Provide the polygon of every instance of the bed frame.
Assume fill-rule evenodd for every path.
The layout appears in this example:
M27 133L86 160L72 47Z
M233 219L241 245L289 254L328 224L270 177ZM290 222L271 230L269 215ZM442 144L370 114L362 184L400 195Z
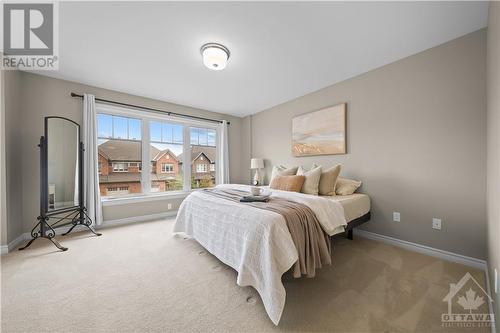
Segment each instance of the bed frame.
M346 236L348 239L353 240L353 229L369 221L371 217L371 212L368 212L362 216L351 221L347 224L345 232Z

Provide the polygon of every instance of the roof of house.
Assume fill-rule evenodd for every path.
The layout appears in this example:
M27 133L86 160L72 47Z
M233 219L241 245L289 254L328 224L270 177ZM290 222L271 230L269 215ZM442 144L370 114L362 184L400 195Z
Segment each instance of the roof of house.
M141 141L113 140L109 140L99 145L99 153L109 160L112 161L141 161ZM206 156L211 163L215 163L216 149L215 147L198 146L192 146L191 151L191 161L195 160L202 154ZM150 161L156 161L164 155L168 153L178 161L182 163L182 153L177 156L171 151L168 149L160 150L153 146L150 146Z
M193 162L202 154L206 156L209 160L211 163L215 163L216 149L215 147L197 146L191 146L191 161ZM182 153L178 155L178 160L182 161Z
M108 175L99 175L99 182L102 183L112 183L131 182L140 182L141 180L141 174L139 173L125 172L116 172Z
M151 181L159 181L170 180L174 180L178 179L182 184L182 179L179 179L176 174L170 173L152 173L151 176Z
M104 184L107 183L118 183L141 182L141 173L137 172L133 173L125 172L117 172L107 175L99 175L99 182ZM158 174L154 173L151 173L151 181L158 181L173 180L177 179L176 175L171 173L162 173Z
M97 146L100 153L110 161L141 161L141 141L111 140L109 140ZM150 152L150 156L151 160L154 160L154 157L159 154L160 150L151 145Z
M164 149L166 150L160 151L158 149L158 153L154 156L152 160L155 161L159 160L161 158L165 155L168 154L173 157L176 161L179 161L177 156L169 149Z

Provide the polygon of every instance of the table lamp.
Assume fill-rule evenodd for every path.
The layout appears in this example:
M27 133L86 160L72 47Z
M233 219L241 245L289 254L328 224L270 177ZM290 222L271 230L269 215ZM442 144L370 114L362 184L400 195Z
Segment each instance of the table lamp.
M259 171L259 169L263 169L264 167L264 160L261 158L252 158L251 161L251 169L255 169L256 170L254 175L252 184L256 186L259 185L261 185L261 177Z

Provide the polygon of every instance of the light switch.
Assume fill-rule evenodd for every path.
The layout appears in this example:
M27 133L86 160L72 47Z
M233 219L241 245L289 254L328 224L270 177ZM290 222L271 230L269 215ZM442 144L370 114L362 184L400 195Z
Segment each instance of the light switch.
M393 212L393 221L396 222L400 222L400 213L398 212Z
M434 218L432 220L432 228L437 230L441 230L441 220L442 219Z

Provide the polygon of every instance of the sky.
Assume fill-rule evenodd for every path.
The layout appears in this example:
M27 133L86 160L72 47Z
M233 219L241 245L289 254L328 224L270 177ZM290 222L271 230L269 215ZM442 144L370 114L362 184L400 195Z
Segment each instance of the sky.
M104 114L97 114L98 130L98 135L100 144L109 139L142 140L141 119L139 119L115 116ZM182 154L183 132L183 126L181 125L163 122L149 121L150 139L152 145L158 149L162 150L169 149L176 155ZM211 129L198 128L190 127L190 144L194 145L209 146L216 146L216 131Z
M113 116L105 114L98 114L97 117L98 138L134 140L141 140L141 120L139 119ZM183 126L179 125L162 122L150 121L149 128L150 139L152 143L182 144L183 139L182 134ZM189 132L190 136L190 143L194 145L209 146L215 146L216 138L216 134L215 130L204 128L199 128L191 127Z

